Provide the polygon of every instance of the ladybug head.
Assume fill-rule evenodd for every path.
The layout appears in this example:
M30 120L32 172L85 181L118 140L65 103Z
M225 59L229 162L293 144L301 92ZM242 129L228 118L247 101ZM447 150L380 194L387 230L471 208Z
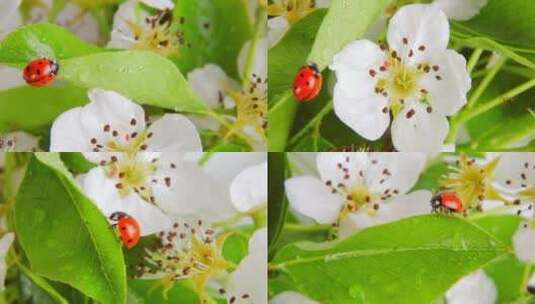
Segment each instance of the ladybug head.
M109 219L113 221L117 221L121 219L121 218L130 217L128 214L120 211L119 211L112 213L109 217Z
M312 62L313 63L309 63L307 66L312 69L313 69L315 73L319 74L320 72L319 68L316 63Z
M433 210L434 211L438 209L441 205L441 195L440 193L432 197L432 198L430 202L431 206Z

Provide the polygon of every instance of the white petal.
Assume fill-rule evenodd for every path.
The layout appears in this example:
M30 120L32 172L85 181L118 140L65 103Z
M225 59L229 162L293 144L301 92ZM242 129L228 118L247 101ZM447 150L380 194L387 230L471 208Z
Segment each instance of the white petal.
M464 57L452 50L436 53L431 60L431 65L439 68L438 72L431 69L430 73L423 74L420 82L420 86L426 89L429 93L429 101L432 106L434 111L448 116L453 114L460 110L466 103L466 95L471 86L471 80L466 68L466 61Z
M381 49L379 46L369 40L361 39L350 43L334 56L330 68L336 72L340 71L349 70L361 72L368 76L369 73L369 69L378 67L383 64L386 59L385 53ZM340 77L337 72L337 79L340 79Z
M515 253L518 259L526 263L535 264L535 230L530 226L524 227L524 225L520 225L520 226L513 237L513 242Z
M6 233L0 240L0 290L4 290L5 286L5 280L7 269L6 260L6 256L9 249L11 245L15 238L15 234L13 233Z
M152 133L151 137L146 140L147 150L151 151L168 152L176 152L180 151L185 152L191 152L202 151L202 145L200 136L192 122L189 119L182 115L176 114L165 114L164 116L152 124L148 129L148 134Z
M89 140L86 137L81 124L81 117L82 107L77 107L62 113L54 122L51 128L50 143L50 152L69 151L91 151L92 147ZM105 140L102 136L99 140Z
M17 10L22 0L10 0L8 1L4 1L0 2L0 25L7 18Z
M388 44L390 48L395 50L402 58L408 58L407 55L412 48L414 54L411 58L410 62L422 62L436 52L445 50L449 41L449 24L446 16L442 11L431 5L419 4L405 5L397 11L390 21L388 29L387 38ZM419 50L422 45L426 49ZM403 43L406 38L407 44Z
M282 38L285 34L289 27L289 24L286 18L279 16L280 17L276 17L268 19L268 31L267 35L268 39L269 47L272 47L278 43Z
M228 185L222 185L213 178L205 173L198 165L183 161L175 164L177 169L158 169L156 178L159 182L152 187L156 202L166 213L175 218L186 216L198 215L210 221L218 221L226 219L233 215L236 211L230 201L230 195ZM170 187L162 182L165 177L170 177ZM164 153L162 158L168 157L170 153ZM162 168L169 168L169 165L163 165ZM165 162L161 158L159 162Z
M312 218L318 222L323 224L330 223L334 223L342 206L344 198L340 195L331 193L329 188L324 185L319 179L309 176L301 176L288 179L285 183L286 194L291 206L300 213Z
M85 194L90 198L107 218L113 213L119 211L124 212L136 219L140 225L141 229L141 235L148 235L171 228L172 222L162 211L155 206L142 200L137 194L133 193L126 196L121 196L115 187L116 181L107 177L105 172L100 166L89 171L83 179L83 189Z
M316 0L315 3L317 8L326 8L330 6L331 2L331 0Z
M230 275L227 290L230 297L235 296L237 300L232 303L241 304L247 304L251 303L260 304L267 304L267 244L267 227L256 231L251 238L249 245L249 255L242 260L235 271ZM249 298L243 300L241 296L245 294L249 295Z
M470 19L479 13L480 9L487 4L488 0L434 0L432 4L440 9L450 18L456 20L466 20Z
M286 291L284 292L279 294L274 297L270 300L270 304L319 304L318 302L314 301L299 293L291 291Z
M369 162L368 168L364 172L366 183L370 189L375 193L382 193L389 188L390 195L395 190L401 194L408 192L416 183L425 166L426 160L426 154L417 152L407 153L386 153L378 152L367 154L375 162Z
M24 85L26 83L25 82L22 76L22 72L18 69L12 68L10 67L0 66L0 90L4 90Z
M389 111L383 112L387 105L387 100L381 95L376 94L360 99L345 96L338 85L335 88L333 97L334 111L337 117L345 124L361 136L372 141L379 139L384 133L390 123L390 118Z
M497 297L497 290L494 283L486 274L483 270L478 270L464 277L448 290L446 294L447 304L495 304Z
M267 38L263 38L257 42L254 60L252 68L252 74L254 74L262 79L267 79L267 58L268 42ZM251 77L251 75L244 75L247 62L251 46L251 41L249 41L244 44L238 56L238 69L242 77Z
M535 187L535 152L523 152L519 153L511 152L501 154L500 159L494 173L495 179L499 186L514 192L520 191L523 189L522 185L526 185L528 187Z
M248 168L241 172L233 181L230 188L231 199L236 209L242 212L246 212L256 207L267 203L267 162Z
M174 3L170 0L140 0L138 1L142 2L147 5L158 9L161 10L167 9L171 9L174 7Z
M370 214L369 210L363 209L360 210L356 213L350 215L347 221L351 221L353 223L345 223L351 225L357 229L363 229L372 226L391 222L405 218L418 215L431 213L431 209L430 202L432 194L428 191L420 190L422 191L416 191L406 195L401 195L396 197L381 204L379 209L376 214Z
M440 152L449 129L449 125L447 119L441 114L435 112L427 113L426 107L419 103L407 104L404 110L400 112L394 120L391 127L392 133L392 140L395 147L398 151L405 152L415 151L426 152ZM416 112L411 118L407 118L407 113L412 109Z
M206 101L211 108L219 108L223 107L223 103L227 92L238 88L238 85L230 78L226 74L220 67L214 64L208 64L200 68L195 69L187 75L188 81L194 91L205 101Z

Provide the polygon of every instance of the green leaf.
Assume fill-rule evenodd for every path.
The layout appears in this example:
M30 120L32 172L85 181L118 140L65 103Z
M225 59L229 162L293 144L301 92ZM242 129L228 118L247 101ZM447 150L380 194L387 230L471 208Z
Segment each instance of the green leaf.
M135 294L137 298L143 299L143 303L160 304L169 303L192 304L199 304L199 298L191 281L187 280L176 281L169 290L165 290L161 280L129 280L129 293L131 292Z
M285 220L288 207L288 203L284 194L284 181L288 175L286 163L286 157L285 153L268 153L268 194L269 192L268 201L268 244L271 254L279 237Z
M61 159L67 168L72 172L79 174L86 173L93 168L97 166L97 165L87 160L82 153L78 152L62 152L60 155Z
M487 151L504 149L524 140L526 138L535 134L535 117L528 111L533 105L533 94L535 90L533 89L524 93L505 103L504 106L497 107L472 119L466 124L471 140L468 146L469 150ZM501 95L505 92L523 83L526 80L522 77L505 73L499 73L491 84L484 92L480 98L476 106L482 106L487 102ZM509 127L503 128L504 123Z
M535 48L535 23L533 17L535 14L535 7L532 0L489 0L487 4L481 9L480 13L470 20L462 22L453 22L453 27L462 29L466 32L473 35L488 36L503 42L523 47L531 48Z
M295 282L295 287L312 298L323 303L429 303L441 296L445 291L459 279L495 259L505 255L512 249L486 232L464 220L449 216L426 215L420 216L366 229L344 240L330 243L296 243L280 250L273 261L271 269L278 270Z
M206 104L197 97L177 67L169 60L152 52L142 51L120 51L122 52L101 53L60 61L61 70L58 76L62 79L81 87L90 88L99 88L112 90L132 99L137 103L155 106L177 111L204 113L207 108Z
M448 172L448 165L444 162L441 161L433 164L426 168L424 172L420 176L416 184L411 191L420 190L427 190L436 191L440 190L440 181L441 177Z
M106 219L97 208L80 190L66 168L62 166L58 153L36 153L31 160L15 203L15 222L17 238L25 252L34 273L50 279L66 283L78 289L85 294L103 303L125 303L126 295L126 273L120 243Z
M237 64L238 55L245 42L252 38L252 30L247 9L247 2L242 0L188 0L176 2L173 14L175 22L185 21L178 27L184 34L185 43L190 46L181 48L178 56L173 59L185 74L195 68L211 63L219 65L227 74L235 79L239 79Z
M58 60L88 55L94 53L106 51L83 41L64 28L56 25L44 23L34 24L21 27L8 35L0 44L0 63L21 64L25 65L28 62L36 58L45 57Z
M349 43L363 35L371 24L375 21L384 10L390 1L388 0L332 0L327 14L324 18L313 46L308 58L308 62L315 62L322 71L331 61L333 56Z
M491 263L484 268L485 272L493 279L498 291L498 303L510 303L522 297L526 292L524 277L527 265L519 261L514 254L511 253ZM509 216L487 216L476 220L473 222L493 235L503 243L512 247L512 237L522 222L522 218L517 216L507 215Z
M294 25L276 46L269 50L268 59L268 74L269 84L268 88L269 104L269 115L268 142L270 151L284 151L285 149L288 134L293 124L293 120L298 107L298 103L293 97L291 91L291 85L294 77L299 68L306 63L305 59L312 45L317 31L327 11L322 9L311 13Z
M2 91L0 91L0 132L5 132L15 130L35 131L40 128L47 127L53 123L57 116L73 107L81 106L88 102L88 98L85 89L70 86L62 87L51 87L37 88L25 86Z
M234 233L227 237L224 243L222 250L222 254L225 260L229 261L237 265L248 253L248 242L249 240L247 236L243 234Z

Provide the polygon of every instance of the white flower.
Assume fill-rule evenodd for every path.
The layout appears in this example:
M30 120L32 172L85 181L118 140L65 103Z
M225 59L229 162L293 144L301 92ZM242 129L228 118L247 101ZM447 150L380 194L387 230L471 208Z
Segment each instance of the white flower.
M115 212L123 212L131 216L139 222L141 230L141 235L149 235L171 228L173 222L156 206L143 200L140 196L133 192L122 194L116 186L117 182L113 177L108 176L103 168L99 167L93 169L82 178L82 187L87 196L90 198L106 217L108 217Z
M7 253L15 237L15 233L6 233L0 240L0 290L4 290L5 286L5 279L7 270L6 259Z
M448 290L446 294L447 304L492 304L496 303L497 295L496 287L494 283L486 274L483 270L478 270L464 277Z
M337 79L333 98L335 114L347 125L359 134L369 140L376 140L382 136L387 129L393 115L393 121L391 126L393 143L398 151L416 151L435 152L440 151L448 131L449 127L446 117L455 113L466 103L466 94L471 85L471 80L466 70L466 62L464 57L452 50L446 50L449 39L449 23L443 12L429 5L414 4L402 7L390 20L387 38L390 49L382 48L368 40L358 40L350 44L334 57L331 67L336 73Z
M18 69L10 67L4 66L0 66L0 90L5 90L16 87L21 86L26 84L25 80L21 76L21 71Z
M39 147L38 143L39 139L32 135L25 132L18 131L7 133L0 136L0 151L27 152L33 151L37 151Z
M294 24L302 18L313 11L318 8L324 8L330 6L330 0L276 0L268 6L268 15L273 18L268 18L268 35L269 45L272 46L276 44L284 35L290 26Z
M267 161L261 164L247 168L234 178L230 187L231 200L237 210L241 212L247 212L252 210L267 203L267 182Z
M317 158L317 166L320 178L312 176L299 176L288 179L285 183L286 192L291 206L300 213L312 218L321 223L337 223L342 221L342 233L346 234L349 230L360 229L373 225L387 222L414 215L427 213L431 212L430 203L431 193L427 191L417 191L406 194L414 185L424 167L426 158L424 153L320 153Z
M121 48L128 49L132 48L150 50L165 55L177 53L179 45L184 43L183 36L178 32L171 28L172 20L172 12L167 8L152 16L138 5L137 1L130 0L121 4L114 17L113 28L111 35L111 39L107 46L111 48ZM148 4L156 4L159 8L161 3L149 3L155 1L142 1Z
M167 114L147 128L145 121L145 114L143 108L117 93L98 89L94 89L89 92L90 103L82 107L76 107L65 112L58 117L52 125L50 151L66 151L99 152L103 151L122 152L135 152L140 150L153 151L201 151L202 147L200 137L194 126L185 116L177 114Z
M513 237L513 244L516 256L520 260L529 264L535 264L535 222L532 218L532 220L524 224L520 225L518 229Z
M229 303L238 304L267 304L267 262L268 258L267 233L267 227L256 231L249 241L249 253L240 263L237 268L230 276L226 292Z
M286 291L284 292L279 294L274 297L270 300L270 304L319 304L319 303L310 299L299 293L291 291Z
M479 13L480 9L487 4L488 0L434 0L432 4L442 10L450 19L459 20L466 20L470 19Z

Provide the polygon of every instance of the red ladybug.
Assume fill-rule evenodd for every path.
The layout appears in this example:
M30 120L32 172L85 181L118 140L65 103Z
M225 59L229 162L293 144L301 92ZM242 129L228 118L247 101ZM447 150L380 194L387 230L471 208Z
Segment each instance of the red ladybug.
M41 58L32 61L26 66L23 72L23 77L28 84L32 86L39 87L45 86L53 82L58 73L59 69L59 65L54 61L50 59L45 58Z
M293 85L293 94L296 99L302 102L310 101L316 97L319 93L321 89L322 85L322 76L316 64L313 63L308 65L301 68L297 74L294 80Z
M120 235L120 237L124 245L129 249L133 247L140 241L141 231L139 223L134 218L123 212L115 212L108 217L113 221L116 222L113 226L116 227Z
M460 213L464 212L464 207L460 198L456 193L452 192L443 192L438 194L431 199L431 206L434 212L445 211L451 213Z

